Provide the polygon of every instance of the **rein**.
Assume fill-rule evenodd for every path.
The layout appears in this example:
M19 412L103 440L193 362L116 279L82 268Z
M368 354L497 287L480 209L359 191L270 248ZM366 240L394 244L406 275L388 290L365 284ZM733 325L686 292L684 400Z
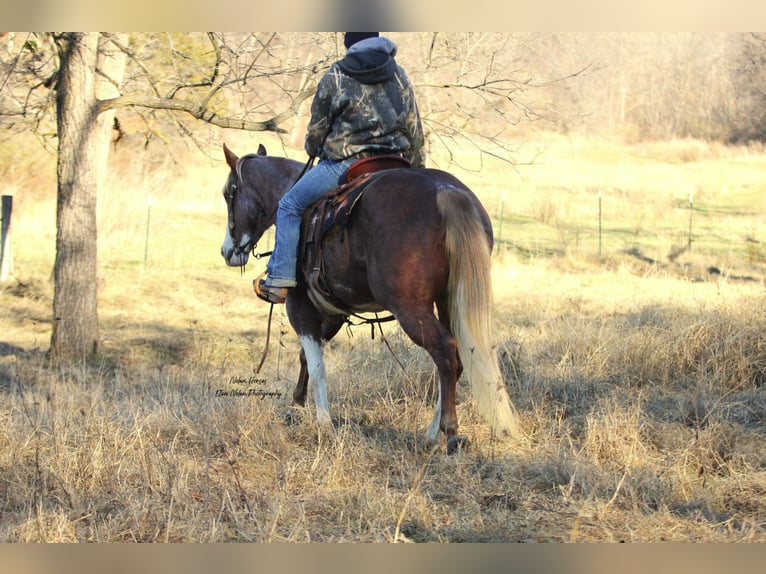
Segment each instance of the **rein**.
M266 339L264 351L258 366L255 371L255 375L259 374L267 356L271 333L271 327L272 319L274 304L272 303L269 310L269 315L267 325Z
M265 362L268 352L270 340L274 303L270 303L269 315L267 323L266 340L261 359L257 368L254 374L258 375ZM309 156L309 157L301 172L293 184L297 183L313 166L316 157L315 153ZM256 253L255 249L258 246L254 244L251 251L254 258L257 259L270 256L274 251L270 251L261 253ZM269 218L275 217L278 206L278 204Z
M381 323L395 320L395 316L391 315L379 319L376 314L375 320L368 319L363 322L372 324L371 335L372 340L374 340L374 324L377 322L381 338L394 359L402 370L408 379L409 375L405 367L394 351L384 334L381 325ZM350 324L350 321L346 321Z
M303 169L296 180L296 182L302 178L309 169L311 169L316 158L316 154L311 154L313 155L309 155L308 159Z
M316 158L316 154L313 154L308 157L308 159L301 172L293 183L292 186L298 181L311 169ZM274 251L270 251L258 253L257 254L256 249L257 245L253 245L251 251L253 258L258 259L270 256ZM275 217L278 209L278 204L267 220L268 221ZM241 177L238 173L238 177L242 178Z
M374 339L374 325L395 320L395 317L392 315L380 318L375 313L375 318L367 318L361 315L354 313L350 313L349 317L355 317L360 321L357 323L353 323L347 316L346 321L348 328L362 325L367 324L373 325L372 332L372 339Z

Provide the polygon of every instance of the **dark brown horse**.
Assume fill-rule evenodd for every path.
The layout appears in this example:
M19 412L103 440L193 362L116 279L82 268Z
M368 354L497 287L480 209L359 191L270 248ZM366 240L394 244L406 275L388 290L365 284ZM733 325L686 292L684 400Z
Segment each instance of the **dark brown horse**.
M467 440L459 434L455 405L456 383L465 368L479 412L498 436L517 434L517 418L501 377L491 339L492 288L490 274L490 258L493 239L490 219L474 193L452 175L435 169L390 169L375 175L344 226L336 226L326 234L322 246L326 289L333 294L333 304L326 304L321 293L309 286L306 276L298 272L298 286L291 290L286 302L287 315L302 344L300 375L292 397L297 405L305 406L308 384L312 383L318 422L330 421L322 343L334 337L351 313L390 311L410 338L429 353L438 370L440 385L434 416L425 434L429 443L435 443L440 429L446 434L448 453ZM223 191L228 210L228 225L221 253L229 266L243 266L259 238L274 222L278 202L302 173L303 164L289 159L269 156L261 145L257 153L238 157L224 145L225 158L231 169Z

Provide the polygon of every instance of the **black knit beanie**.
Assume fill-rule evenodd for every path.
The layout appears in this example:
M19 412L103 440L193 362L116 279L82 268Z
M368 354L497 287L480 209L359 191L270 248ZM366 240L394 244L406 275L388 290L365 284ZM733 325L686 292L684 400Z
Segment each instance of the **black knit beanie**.
M344 44L347 49L356 43L360 41L365 39L379 37L379 32L346 32L344 36Z

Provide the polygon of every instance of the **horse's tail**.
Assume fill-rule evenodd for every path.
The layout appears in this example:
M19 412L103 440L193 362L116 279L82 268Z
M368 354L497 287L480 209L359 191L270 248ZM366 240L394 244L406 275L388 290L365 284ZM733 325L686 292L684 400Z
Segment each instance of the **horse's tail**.
M479 412L498 436L521 437L517 414L506 391L498 363L497 354L492 344L492 317L493 297L491 281L491 246L488 241L487 232L470 196L458 188L444 188L437 194L437 205L446 227L446 248L450 264L448 288L448 301L452 332L457 340L458 350L466 375L470 381L473 396Z

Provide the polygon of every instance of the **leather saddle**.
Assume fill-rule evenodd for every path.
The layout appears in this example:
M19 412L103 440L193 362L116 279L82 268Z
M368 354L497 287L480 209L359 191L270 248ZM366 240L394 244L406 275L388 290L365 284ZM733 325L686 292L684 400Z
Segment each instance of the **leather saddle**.
M358 160L348 169L339 186L321 198L306 211L302 221L299 260L301 269L309 287L309 295L316 306L328 314L351 314L332 294L326 285L322 252L322 245L325 235L335 226L347 226L351 213L370 183L384 170L411 167L410 162L401 156L387 155L379 155ZM340 241L344 242L345 236L341 235Z

